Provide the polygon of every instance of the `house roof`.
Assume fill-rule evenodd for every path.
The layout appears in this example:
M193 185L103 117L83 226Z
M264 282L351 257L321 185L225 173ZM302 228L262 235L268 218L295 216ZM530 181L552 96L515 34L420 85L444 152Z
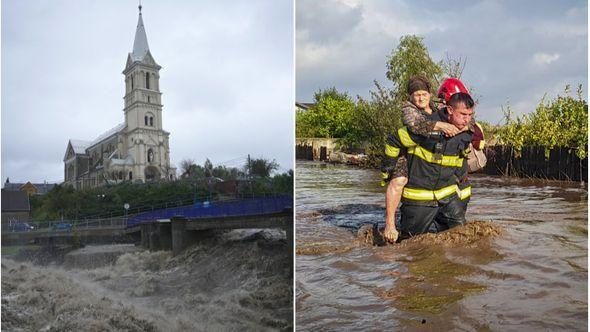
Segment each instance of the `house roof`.
M22 191L15 191L2 189L0 194L1 198L1 212L11 212L24 211L29 212L30 210L29 198L26 192Z
M40 194L45 194L51 190L53 189L53 187L57 184L53 183L30 183L37 188L37 193ZM8 182L10 183L4 183L4 188L1 190L12 191L20 191L22 187L28 183L12 183Z
M315 106L315 103L308 103L296 102L296 106L302 109L307 110L312 107Z

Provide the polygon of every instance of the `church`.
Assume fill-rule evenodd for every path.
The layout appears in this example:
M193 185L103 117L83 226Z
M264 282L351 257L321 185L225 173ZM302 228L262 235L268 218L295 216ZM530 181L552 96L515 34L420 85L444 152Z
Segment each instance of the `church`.
M146 182L164 180L174 180L176 176L176 169L170 165L169 144L169 132L163 130L161 94L159 87L159 73L161 66L156 63L150 51L141 12L141 6L139 6L139 15L132 52L128 54L125 68L123 72L125 79L124 112L124 121L91 141L75 139L69 139L64 158L64 183L73 185L75 189L89 188L126 181L139 182Z

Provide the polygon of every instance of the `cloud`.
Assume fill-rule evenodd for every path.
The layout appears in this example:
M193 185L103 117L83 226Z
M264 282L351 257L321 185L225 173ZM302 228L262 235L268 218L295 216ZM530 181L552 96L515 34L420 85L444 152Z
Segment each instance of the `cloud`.
M543 53L535 53L532 60L534 64L538 65L539 66L543 66L548 65L557 60L561 57L558 53L551 54Z
M449 57L466 59L466 65L462 78L479 96L478 118L495 123L502 119L501 105L510 99L512 104L530 108L522 112L531 112L545 93L554 94L562 91L566 84L576 86L580 82L587 91L588 31L587 24L587 3L581 0L565 2L523 0L511 2L489 1L460 1L451 6L440 6L440 2L427 0L418 2L404 0L388 1L374 0L351 3L360 11L361 21L335 42L322 43L320 38L328 29L325 25L299 26L302 22L297 15L297 70L296 97L298 101L309 101L317 89L333 86L340 90L367 97L375 79L386 84L390 84L385 77L385 65L387 58L396 47L401 36L411 34L422 36L432 59L438 61ZM301 0L297 4L304 3L307 11L315 11L315 1ZM319 10L328 11L324 5ZM306 31L301 37L298 31Z

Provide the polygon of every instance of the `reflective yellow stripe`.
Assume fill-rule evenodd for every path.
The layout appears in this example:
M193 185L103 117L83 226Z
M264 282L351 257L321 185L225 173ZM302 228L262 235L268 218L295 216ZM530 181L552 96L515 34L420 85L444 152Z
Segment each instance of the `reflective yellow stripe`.
M442 159L436 159L433 153L425 149L420 146L417 146L412 148L408 148L408 153L413 154L418 157L430 163L436 164L449 167L462 167L463 163L463 158L456 156L452 156L442 155Z
M471 151L471 145L463 151L463 155L466 156L468 156Z
M479 144L479 150L482 150L485 146L485 140L481 140Z
M412 200L428 201L433 200L440 200L453 194L458 192L459 190L457 185L452 185L434 191L421 189L416 189L405 187L402 194L403 197Z
M385 172L381 172L381 178L383 179L387 179L389 177L389 173Z
M403 127L398 129L398 135L401 141L402 145L403 145L406 147L412 147L417 145L411 138L406 127Z
M400 153L400 149L392 146L388 144L386 144L385 148L385 152L386 156L394 158L398 157L399 153Z
M468 186L460 191L460 198L461 200L465 200L465 199L470 197L471 195L471 191L472 187L470 186Z
M480 130L482 134L482 138L485 138L485 134L483 129L481 125L480 124L476 122L477 123L475 123Z

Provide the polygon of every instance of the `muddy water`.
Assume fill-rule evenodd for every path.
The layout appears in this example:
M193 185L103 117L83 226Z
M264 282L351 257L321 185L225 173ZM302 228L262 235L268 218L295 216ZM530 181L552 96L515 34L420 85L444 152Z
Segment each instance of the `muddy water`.
M279 331L292 329L292 279L290 275L291 261L288 254L284 231L263 230L253 233L249 231L232 231L215 240L193 246L178 256L172 258L169 252L134 251L123 254L111 265L93 268L70 267L76 260L65 266L39 266L2 258L2 331L245 331ZM81 252L76 255L93 254L87 257L92 260L98 251L110 253L112 248L101 250L94 248L91 253Z
M365 245L369 236L362 234L357 238L358 230L367 230L365 224L382 223L384 219L384 189L377 186L379 175L375 171L307 162L297 162L297 281L296 288L297 330L476 330L480 331L587 330L587 188L572 184L481 176L472 176L473 196L467 213L468 225L443 234L428 234L398 245L380 246Z

